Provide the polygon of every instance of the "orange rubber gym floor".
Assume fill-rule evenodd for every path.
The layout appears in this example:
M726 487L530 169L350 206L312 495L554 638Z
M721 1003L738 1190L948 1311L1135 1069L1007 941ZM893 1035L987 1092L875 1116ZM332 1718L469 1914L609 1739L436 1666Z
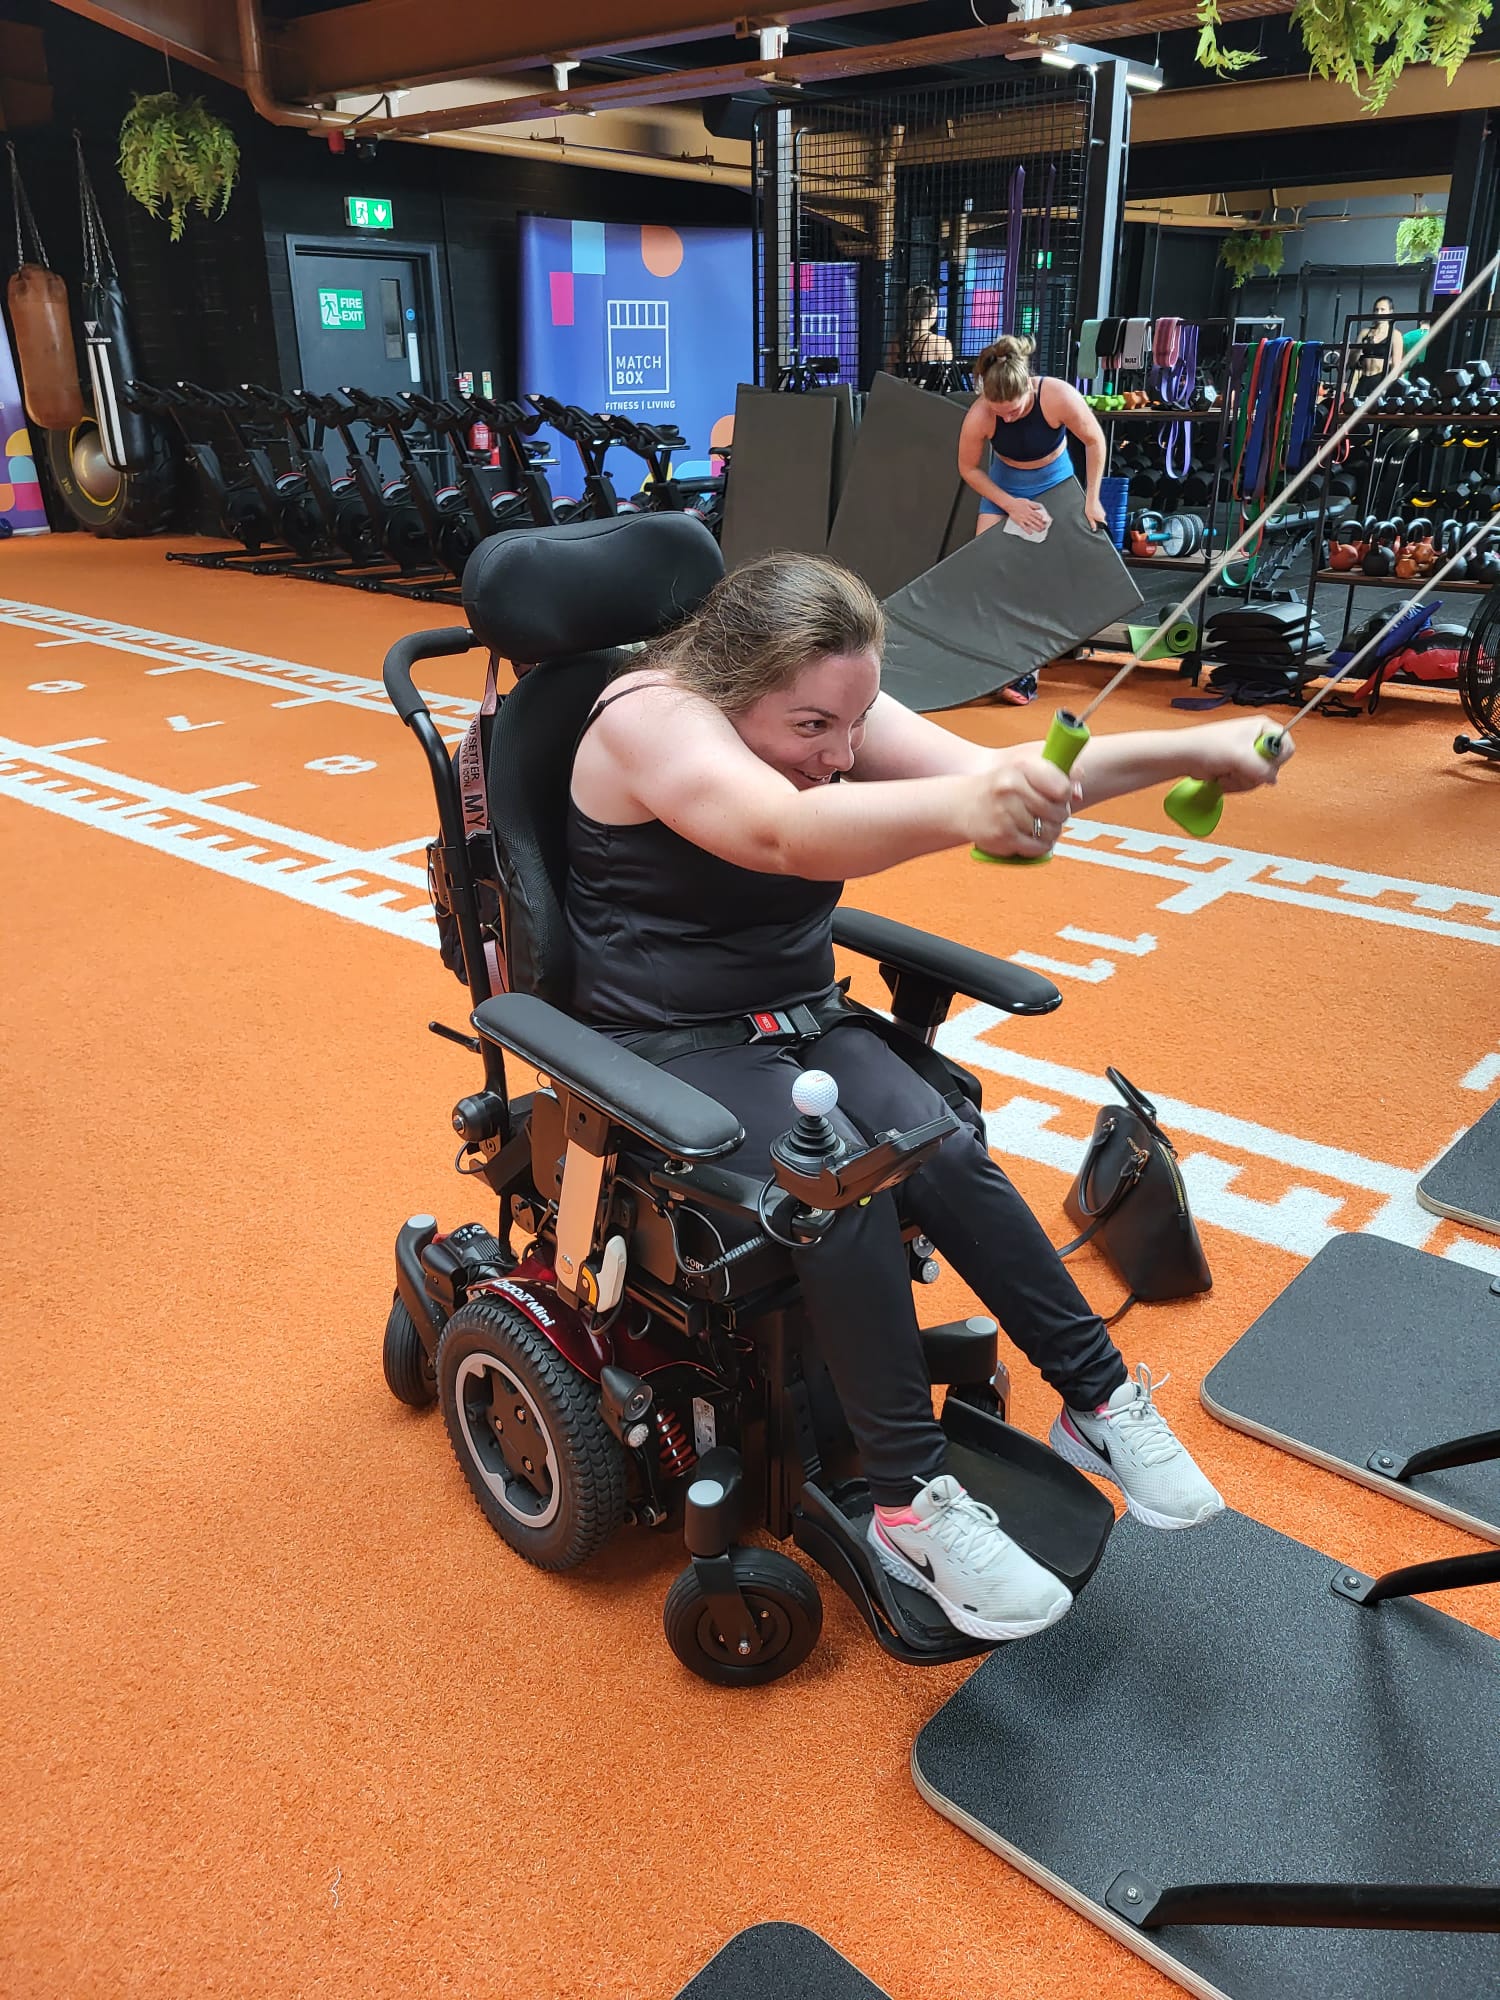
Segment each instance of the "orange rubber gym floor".
M434 812L422 758L379 692L381 656L398 634L459 613L300 582L168 566L163 544L107 545L76 535L6 544L0 562L0 830L4 841L5 1310L0 1744L0 1988L10 2000L76 1996L601 1996L668 2000L734 1931L768 1918L812 1926L898 2000L1163 1996L1168 1982L925 1806L907 1771L914 1736L973 1666L922 1672L887 1660L831 1583L821 1645L793 1678L757 1692L716 1691L678 1667L659 1625L681 1542L629 1531L581 1574L529 1570L490 1531L469 1496L436 1416L393 1402L379 1369L396 1227L411 1212L485 1218L451 1170L450 1105L476 1083L474 1059L426 1033L429 1017L462 1022L464 994L436 958L421 869ZM1198 1404L1203 1374L1336 1230L1371 1230L1500 1272L1500 1244L1417 1208L1415 1179L1500 1091L1498 771L1452 754L1453 696L1392 694L1373 719L1310 718L1279 787L1230 802L1213 843L1187 842L1150 795L1083 812L1050 868L1002 872L948 853L851 886L849 900L1047 970L1066 1003L1039 1022L958 1012L946 1042L979 1070L998 1154L1060 1242L1063 1194L1113 1063L1166 1106L1216 1280L1206 1300L1134 1311L1119 1330L1126 1357L1172 1375L1161 1406L1234 1507L1368 1571L1479 1546L1448 1526L1221 1427ZM952 724L986 743L1039 735L1050 707L1102 684L1097 666L1048 672L1039 706L965 709ZM1169 673L1147 668L1101 714L1104 727L1180 726ZM473 659L420 670L445 731L459 730L480 690ZM1052 1398L1013 1352L1016 1420L1044 1434ZM1443 1608L1500 1637L1496 1594L1464 1591ZM918 1301L933 1320L972 1309L948 1274ZM1079 1279L1105 1312L1122 1288L1090 1250Z

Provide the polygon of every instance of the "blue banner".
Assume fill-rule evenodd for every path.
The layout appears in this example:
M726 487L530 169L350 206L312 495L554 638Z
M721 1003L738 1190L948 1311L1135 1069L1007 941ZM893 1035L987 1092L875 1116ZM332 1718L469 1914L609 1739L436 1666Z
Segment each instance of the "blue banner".
M689 443L674 469L708 471L711 445L728 441L739 382L753 380L751 232L745 229L619 224L521 216L520 386L599 413L615 412L647 423L676 424ZM582 478L575 447L548 431L561 465L552 482L559 495L578 491ZM621 495L637 490L646 466L618 451L611 456L611 470Z

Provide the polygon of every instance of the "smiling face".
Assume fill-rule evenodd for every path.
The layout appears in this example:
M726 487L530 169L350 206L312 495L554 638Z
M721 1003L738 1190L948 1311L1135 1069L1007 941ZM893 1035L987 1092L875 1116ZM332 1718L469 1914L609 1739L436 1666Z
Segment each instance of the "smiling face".
M828 783L835 773L851 770L864 735L865 720L879 692L880 660L874 649L824 656L808 663L788 686L763 696L731 720L748 748L802 791Z

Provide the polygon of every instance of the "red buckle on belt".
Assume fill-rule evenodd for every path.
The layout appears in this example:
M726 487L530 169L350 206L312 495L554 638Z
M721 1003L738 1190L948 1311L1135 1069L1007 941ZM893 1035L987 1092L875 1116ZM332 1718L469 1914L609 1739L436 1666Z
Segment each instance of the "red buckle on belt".
M756 1040L773 1037L791 1037L795 1035L796 1029L788 1016L778 1012L755 1012L748 1017L754 1031L752 1039Z

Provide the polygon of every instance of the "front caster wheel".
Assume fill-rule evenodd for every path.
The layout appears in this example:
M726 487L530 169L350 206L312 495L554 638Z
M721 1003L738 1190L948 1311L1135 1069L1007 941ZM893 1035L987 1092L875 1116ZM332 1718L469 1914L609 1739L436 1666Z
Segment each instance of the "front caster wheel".
M810 1655L822 1629L822 1604L816 1583L794 1561L778 1552L755 1547L736 1547L729 1551L736 1582L756 1622L762 1643L760 1653L744 1661L717 1630L719 1622L705 1597L695 1569L691 1565L675 1581L664 1603L663 1621L667 1640L678 1660L698 1677L717 1685L738 1687L763 1685L789 1674Z
M436 1398L436 1371L423 1346L416 1327L399 1295L393 1302L386 1326L383 1347L383 1371L388 1388L395 1397L415 1409L428 1408Z

